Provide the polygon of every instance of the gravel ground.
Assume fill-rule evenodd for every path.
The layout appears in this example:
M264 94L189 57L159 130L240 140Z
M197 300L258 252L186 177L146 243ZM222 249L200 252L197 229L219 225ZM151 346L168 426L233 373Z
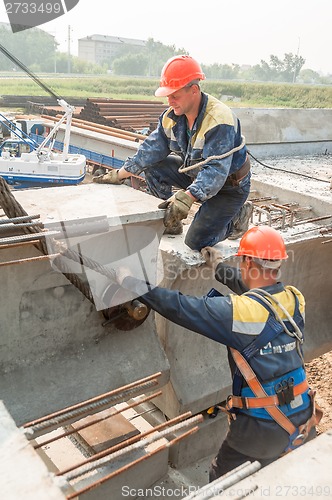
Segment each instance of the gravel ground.
M269 183L274 182L277 186L305 194L310 194L325 201L331 202L332 172L332 154L321 154L319 155L273 157L264 159L259 163L251 158L252 170L252 178L260 181Z
M306 363L306 367L310 386L317 391L316 400L321 407L324 413L322 420L318 427L318 434L322 433L332 428L332 393L331 389L332 369L332 351L331 351L321 356Z

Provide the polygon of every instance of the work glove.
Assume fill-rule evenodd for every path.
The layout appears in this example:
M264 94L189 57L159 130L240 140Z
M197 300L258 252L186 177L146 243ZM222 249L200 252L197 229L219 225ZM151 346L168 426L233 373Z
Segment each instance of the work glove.
M98 183L103 183L108 184L119 185L123 183L125 181L119 179L118 172L120 170L112 169L107 173L99 176L93 177L93 182Z
M117 282L121 287L123 282L126 277L131 277L132 275L131 270L130 272L129 268L123 266L116 269L116 280Z
M188 194L183 190L178 190L173 196L159 204L158 208L162 209L166 209L164 217L164 224L167 228L175 225L187 217L190 209L195 200L193 197Z
M208 266L215 270L220 263L224 261L224 259L220 251L212 247L207 246L201 249L201 254L205 261Z

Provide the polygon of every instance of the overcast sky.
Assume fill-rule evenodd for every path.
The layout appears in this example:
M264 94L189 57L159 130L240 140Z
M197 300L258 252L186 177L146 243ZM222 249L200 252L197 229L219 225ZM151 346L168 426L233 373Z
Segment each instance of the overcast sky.
M79 38L94 34L132 38L145 40L151 38L164 44L186 49L189 53L201 63L208 64L216 63L225 64L259 64L262 58L268 62L271 54L283 59L285 53L299 54L307 60L304 67L325 73L332 73L332 59L331 55L332 41L332 0L279 0L274 2L267 0L205 0L201 1L171 0L164 1L152 0L119 0L79 0L78 4L68 13L39 27L54 35L59 43L61 51L68 51L68 34L70 25L70 53L77 55ZM1 2L0 21L8 22L8 17Z

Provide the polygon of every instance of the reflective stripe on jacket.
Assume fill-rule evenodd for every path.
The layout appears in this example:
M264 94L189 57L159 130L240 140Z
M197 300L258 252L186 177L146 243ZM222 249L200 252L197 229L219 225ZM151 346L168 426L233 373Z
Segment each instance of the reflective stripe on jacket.
M145 139L134 156L126 160L123 166L127 171L137 175L153 165L163 160L172 152L182 157L185 166L193 165L211 156L224 154L242 143L240 122L229 107L212 96L202 93L201 107L192 130L188 132L186 115L176 116L171 106L160 116L157 128ZM244 145L241 150L223 159L210 161L200 169L193 169L186 174L194 179L188 189L197 200L204 201L218 193L223 186L228 176L241 168L245 161L248 148Z

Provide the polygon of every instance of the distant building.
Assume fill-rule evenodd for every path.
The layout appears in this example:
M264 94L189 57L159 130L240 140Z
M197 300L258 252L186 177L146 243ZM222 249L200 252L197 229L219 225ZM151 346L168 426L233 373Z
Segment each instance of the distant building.
M128 48L143 49L146 45L146 41L119 37L94 34L90 36L85 37L78 40L78 57L83 60L100 65L106 62L110 65L117 56L122 51L124 47Z

